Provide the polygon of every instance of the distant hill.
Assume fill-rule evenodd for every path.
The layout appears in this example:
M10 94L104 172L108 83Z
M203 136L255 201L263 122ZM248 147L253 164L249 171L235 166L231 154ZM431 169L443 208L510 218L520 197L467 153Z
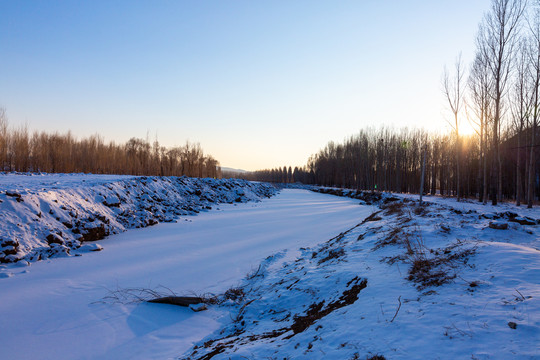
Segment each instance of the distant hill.
M240 169L236 169L227 167L221 167L222 172L239 173L248 173L249 171L244 170Z

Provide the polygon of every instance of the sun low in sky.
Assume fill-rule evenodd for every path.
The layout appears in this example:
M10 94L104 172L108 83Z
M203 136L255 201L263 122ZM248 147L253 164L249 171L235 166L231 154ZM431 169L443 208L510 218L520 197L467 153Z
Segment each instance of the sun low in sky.
M156 137L165 146L181 145L187 140L198 143L225 166L250 170L288 165L304 165L309 157L331 140L340 141L368 126L421 127L431 130L447 130L446 107L441 91L441 75L445 64L450 66L461 51L465 64L470 63L474 55L474 38L483 13L489 9L489 1L305 1L247 1L91 1L0 1L0 106L5 108L12 126L28 125L31 130L64 132L70 130L78 137L99 133L107 140L123 142L132 137Z

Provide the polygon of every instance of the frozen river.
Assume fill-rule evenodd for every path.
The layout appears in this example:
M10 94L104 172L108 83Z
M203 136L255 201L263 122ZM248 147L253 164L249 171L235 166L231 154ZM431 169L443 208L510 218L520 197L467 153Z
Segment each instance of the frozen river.
M233 205L220 205L219 209L181 219L175 224L162 224L149 228L128 231L99 242L104 248L103 252L86 254L81 257L58 258L35 263L28 267L13 268L14 277L0 280L0 345L4 359L161 359L180 357L192 344L219 328L219 319L226 313L213 306L207 311L194 313L190 309L165 305L142 303L123 304L101 301L111 290L131 288L153 288L164 286L179 294L218 293L239 284L246 274L256 269L261 260L277 252L286 250L285 255L292 259L298 255L297 249L321 243L359 223L373 211L371 206L359 206L357 200L313 193L305 190L283 190L279 195L261 202Z

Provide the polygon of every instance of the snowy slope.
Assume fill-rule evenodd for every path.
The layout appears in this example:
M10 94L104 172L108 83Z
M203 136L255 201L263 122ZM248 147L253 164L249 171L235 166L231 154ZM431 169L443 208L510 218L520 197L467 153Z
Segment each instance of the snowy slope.
M9 263L21 260L31 262L53 256L67 256L80 253L85 250L100 250L99 245L81 246L81 242L99 240L109 235L122 232L127 229L144 227L161 222L173 222L180 216L191 215L221 203L237 203L258 200L271 196L277 192L271 184L255 183L234 179L221 180L180 177L147 177L71 174L2 174L0 178L0 242L0 262Z
M223 321L221 330L201 341L181 359L283 359L540 359L540 234L537 225L521 225L518 217L499 214L499 208L474 206L465 213L443 199L422 207L404 195L401 201L384 203L378 212L346 231L318 246L302 249L302 255L293 261L283 259L280 253L267 258L256 275L245 280L241 287L242 300L224 302L232 314ZM539 215L538 210L527 211L527 215ZM506 205L505 210L522 211ZM380 199L382 203L391 196L387 194Z

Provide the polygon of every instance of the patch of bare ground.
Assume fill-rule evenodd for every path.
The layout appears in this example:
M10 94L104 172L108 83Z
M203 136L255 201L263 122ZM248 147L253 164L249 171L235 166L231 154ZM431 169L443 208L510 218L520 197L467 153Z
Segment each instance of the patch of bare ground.
M363 220L362 224L364 224L368 222L371 222L378 221L382 220L382 216L381 218L379 215L381 211L376 211L370 215L365 219Z
M367 288L367 279L361 279L357 277L348 282L348 286L352 285L349 289L345 290L339 299L330 303L326 306L324 306L324 301L316 304L312 304L305 315L297 316L294 317L294 322L291 328L294 334L287 336L286 339L290 338L298 333L302 332L310 326L317 320L342 307L353 304L358 299L358 295L362 289Z
M362 359L369 360L386 360L386 358L382 355L377 354L373 355L369 355L365 357L361 358L359 353L355 353L352 358L349 359L352 360L358 360Z

